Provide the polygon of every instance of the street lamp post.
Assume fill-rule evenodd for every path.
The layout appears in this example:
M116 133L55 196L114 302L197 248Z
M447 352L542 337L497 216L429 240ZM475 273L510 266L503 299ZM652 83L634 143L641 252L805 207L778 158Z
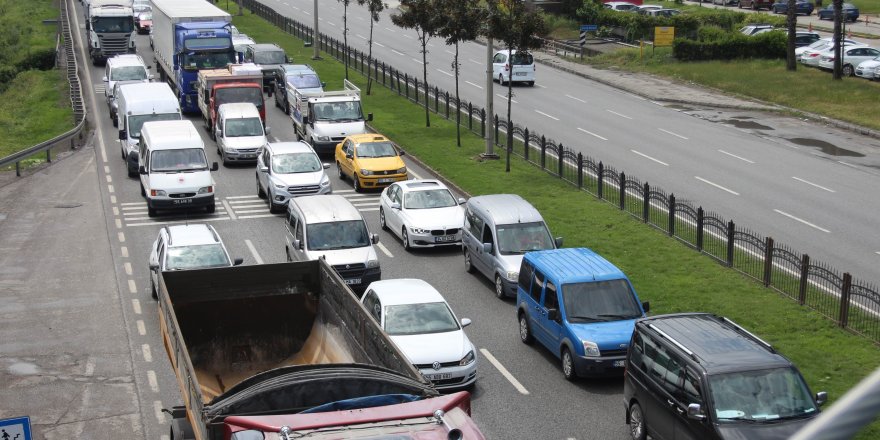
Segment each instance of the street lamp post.
M314 19L313 26L314 30L312 42L313 48L313 53L312 60L320 60L319 39L319 28L318 5L318 0L314 0L314 13L313 11Z
M480 155L484 159L499 159L498 155L494 153L495 134L494 125L493 84L492 58L493 54L493 42L490 36L487 40L486 68L486 112L485 116L486 124L486 151Z

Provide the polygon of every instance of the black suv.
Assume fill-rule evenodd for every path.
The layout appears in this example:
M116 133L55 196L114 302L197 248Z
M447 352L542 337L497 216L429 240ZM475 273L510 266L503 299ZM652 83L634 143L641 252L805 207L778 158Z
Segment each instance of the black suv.
M813 395L796 367L767 343L727 318L705 313L690 313L655 316L637 321L628 351L625 373L624 396L626 419L633 440L644 440L649 435L656 440L690 439L787 439L820 412L818 408L828 397L824 391Z
M268 92L271 88L273 84L273 72L279 65L288 63L291 61L282 48L273 43L257 43L248 45L244 48L243 57L243 61L256 64L261 68L263 75L263 86L264 92Z

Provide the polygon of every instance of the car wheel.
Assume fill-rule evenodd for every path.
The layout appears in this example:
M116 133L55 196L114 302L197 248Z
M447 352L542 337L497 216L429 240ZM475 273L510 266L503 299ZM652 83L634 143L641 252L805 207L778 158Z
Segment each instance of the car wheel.
M156 209L148 206L148 217L154 217L158 214L157 213Z
M114 127L118 127L118 117L111 117L113 124Z
M842 72L843 76L850 77L854 76L854 70L852 65L847 65L842 66Z
M525 312L520 312L519 317L519 330L521 342L531 345L534 340L532 335L531 335L527 317L526 316Z
M561 365L563 374L565 379L569 381L574 381L576 378L575 370L574 369L573 358L569 349L567 347L563 349L561 359Z
M276 96L276 99L273 100L276 108L282 108Z
M527 84L531 87L533 87L535 85L535 81L528 81Z
M362 192L363 189L360 184L357 174L352 175L354 191L358 193Z
M503 74L499 74L498 81L500 85L505 85L504 81L503 80Z
M401 238L403 246L406 251L411 251L411 247L409 241L408 232L407 234L406 226L403 226L402 231Z
M629 409L629 423L631 438L634 440L646 440L647 436L646 426L644 416L641 408L638 403L633 403Z
M289 104L286 100L283 107L285 114L290 115L290 109Z
M211 214L215 213L216 209L216 205L213 203L206 207L206 213Z
M387 231L388 229L384 212L384 209L380 207L379 214L380 228Z
M146 192L144 187L142 183L140 185L141 195L144 197L146 197Z
M464 263L465 269L467 273L473 273L474 269L469 252L466 249L464 252Z
M341 166L339 162L336 162L336 166L339 179L344 181L346 177L345 176L341 168Z
M263 189L260 183L258 178L256 179L257 193L258 197L262 199L266 199L267 198L267 194L266 193Z
M496 297L500 299L504 299L505 295L503 282L501 276L500 278L500 274L496 274L495 277L494 281L495 287L495 293Z
M121 149L121 156L124 162L125 160L126 162L126 154L125 149L123 146Z

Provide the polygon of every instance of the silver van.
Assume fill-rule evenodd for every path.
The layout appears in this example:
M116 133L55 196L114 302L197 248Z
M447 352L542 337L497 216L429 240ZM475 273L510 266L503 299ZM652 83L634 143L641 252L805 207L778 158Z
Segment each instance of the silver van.
M496 194L470 198L466 203L464 229L462 236L462 249L466 271L470 273L477 271L494 281L496 295L499 299L516 296L519 271L524 253L531 251L561 248L562 242L561 236L553 239L539 212L530 204L518 195L512 194Z
M378 236L369 232L360 211L345 198L339 195L330 194L295 197L288 202L287 217L285 232L285 250L288 261L298 261L315 260L323 257L355 291L363 291L371 282L381 280L381 270L373 244L378 243Z

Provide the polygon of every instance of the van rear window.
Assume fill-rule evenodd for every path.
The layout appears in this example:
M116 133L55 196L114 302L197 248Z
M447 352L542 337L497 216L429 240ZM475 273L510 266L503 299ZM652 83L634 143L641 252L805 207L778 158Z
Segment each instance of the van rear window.
M530 53L520 52L516 53L511 57L513 65L529 65L533 64L533 57Z

